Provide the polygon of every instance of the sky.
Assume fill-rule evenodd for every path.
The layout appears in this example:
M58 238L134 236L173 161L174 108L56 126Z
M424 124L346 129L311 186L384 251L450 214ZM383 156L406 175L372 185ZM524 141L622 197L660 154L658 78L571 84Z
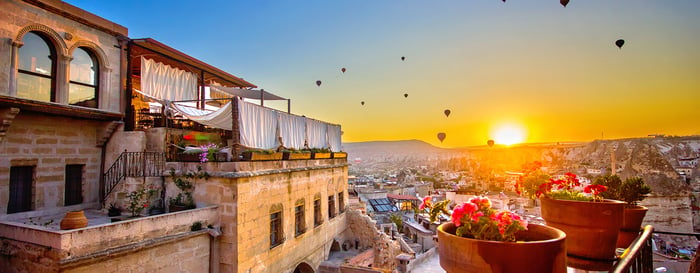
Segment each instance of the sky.
M128 28L130 38L152 38L276 94L291 99L292 113L342 125L342 142L419 139L444 148L485 145L490 138L498 144L581 141L638 137L654 134L679 135L700 135L700 15L700 0L573 0L564 8L557 0L407 0L201 1L180 0L116 1L69 0L71 4ZM286 110L286 105L267 101L264 105ZM619 38L625 41L620 49L614 44ZM446 135L442 142L437 138L438 132Z

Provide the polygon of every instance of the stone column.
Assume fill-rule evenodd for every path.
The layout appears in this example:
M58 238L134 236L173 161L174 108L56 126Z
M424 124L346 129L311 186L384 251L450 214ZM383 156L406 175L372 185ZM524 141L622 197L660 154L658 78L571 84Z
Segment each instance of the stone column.
M68 104L69 86L69 67L72 57L67 55L61 55L59 52L59 56L56 59L56 75L54 75L56 83L55 96L55 102L62 104Z
M9 84L8 95L11 97L17 97L17 84L18 62L18 49L23 46L23 42L19 41L11 41L11 55L9 77Z

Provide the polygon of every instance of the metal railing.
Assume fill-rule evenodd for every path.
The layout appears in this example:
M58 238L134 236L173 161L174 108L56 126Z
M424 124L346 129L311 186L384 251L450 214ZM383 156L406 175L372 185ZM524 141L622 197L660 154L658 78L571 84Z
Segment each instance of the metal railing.
M646 225L640 234L625 251L620 257L618 261L610 272L613 273L649 273L654 272L653 259L652 239L653 229L652 225Z
M122 180L126 177L155 177L162 176L165 168L165 153L161 152L129 152L125 151L119 155L119 156L108 170L104 174L104 185L101 197L103 201Z

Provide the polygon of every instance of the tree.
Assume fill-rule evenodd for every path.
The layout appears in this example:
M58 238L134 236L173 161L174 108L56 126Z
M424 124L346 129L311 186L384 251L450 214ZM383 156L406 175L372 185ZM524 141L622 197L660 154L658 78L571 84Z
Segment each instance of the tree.
M602 185L607 187L607 191L601 193L600 196L606 199L620 200L622 182L620 178L616 175L607 174L605 175L599 176L594 180L593 184L598 185Z

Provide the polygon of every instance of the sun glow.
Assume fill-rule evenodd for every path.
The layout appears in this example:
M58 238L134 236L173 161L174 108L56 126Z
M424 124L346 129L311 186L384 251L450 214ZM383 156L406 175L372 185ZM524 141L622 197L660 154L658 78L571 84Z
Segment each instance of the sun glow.
M521 126L510 124L505 124L507 125L502 125L496 128L492 131L491 135L494 140L496 144L511 145L521 143L525 141L525 135L526 135L525 131Z

